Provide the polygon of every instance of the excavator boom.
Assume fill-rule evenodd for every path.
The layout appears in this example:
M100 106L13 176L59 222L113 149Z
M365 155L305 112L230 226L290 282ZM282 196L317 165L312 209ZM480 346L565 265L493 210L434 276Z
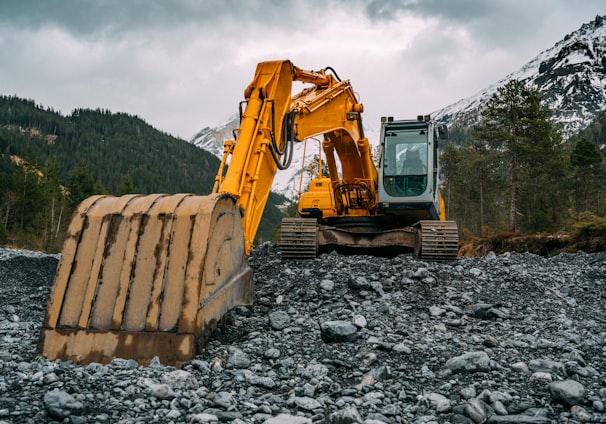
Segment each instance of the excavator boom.
M259 63L252 82L245 90L245 107L236 141L226 143L226 154L219 169L212 194L205 196L187 194L165 195L94 196L82 202L72 218L56 275L38 345L38 353L50 359L72 360L78 363L107 362L116 357L131 358L145 364L157 355L162 363L178 365L193 358L224 313L235 306L252 304L254 283L247 259L277 169L288 166L291 144L299 137L352 125L331 117L329 128L325 124L297 130L294 121L298 111L291 111L292 82L297 80L313 84L302 97L322 102L324 110L345 116L346 111L354 111L355 98L348 84L342 84L326 72L303 71L287 60ZM305 106L302 115L311 113L312 107ZM227 156L232 159L227 167Z

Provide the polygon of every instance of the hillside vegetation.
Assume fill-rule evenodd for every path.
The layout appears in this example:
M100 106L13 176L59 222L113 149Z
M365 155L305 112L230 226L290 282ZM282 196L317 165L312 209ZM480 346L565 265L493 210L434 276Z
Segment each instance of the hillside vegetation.
M458 137L445 147L442 155L444 191L448 218L457 221L463 241L468 241L476 237L489 237L498 233L553 234L565 232L571 234L590 234L585 229L599 228L602 217L606 214L606 161L598 147L606 142L604 129L605 119L604 113L584 132L569 140L563 140L558 127L551 118L551 111L543 106L538 92L525 86L518 81L512 80L493 95L482 115L480 123L466 130L470 139L462 144Z
M0 95L0 243L54 251L60 250L65 229L75 207L81 200L93 194L162 193L188 192L203 195L210 193L220 161L211 154L187 142L155 129L137 116L103 110L76 109L70 116L64 116L51 109L36 105L34 101ZM261 225L258 236L261 241L270 239L281 215L274 205L269 205L267 212L268 216ZM270 203L279 203L284 200L273 194Z
M600 236L606 209L606 162L599 148L606 145L606 114L602 113L595 122L573 139L563 140L549 110L542 107L539 93L514 80L494 94L480 124L466 128L464 134L455 130L450 143L444 147L442 157L443 186L448 218L457 221L463 242L476 253L491 247L505 249L503 240L509 240L513 250L530 249L539 239L558 246L563 239L536 238L522 242L519 234L567 234L567 247L603 249L604 241ZM188 192L203 195L209 194L220 162L211 154L187 142L158 131L136 116L102 110L77 109L68 117L20 98L0 96L0 243L50 251L60 251L67 225L74 209L80 201L93 194L162 193ZM257 243L274 239L283 214L274 206L285 202L285 198L272 193L257 235ZM592 240L583 244L583 237Z

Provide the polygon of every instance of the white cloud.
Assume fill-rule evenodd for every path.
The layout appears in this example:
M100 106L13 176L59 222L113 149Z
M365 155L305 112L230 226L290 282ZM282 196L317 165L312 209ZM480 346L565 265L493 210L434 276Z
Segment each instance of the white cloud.
M67 113L78 107L101 108L138 115L159 129L187 138L204 126L217 124L236 112L243 90L252 78L258 61L290 58L299 67L316 70L331 65L343 79L350 79L365 106L367 125L376 126L380 115L391 115L404 118L430 112L473 94L518 68L531 58L603 11L599 0L589 0L576 4L563 0L451 0L447 2L436 0L316 0L303 2L284 0L210 0L206 1L108 0L101 2L84 2L73 0L22 1L0 3L0 79L3 94L15 94Z

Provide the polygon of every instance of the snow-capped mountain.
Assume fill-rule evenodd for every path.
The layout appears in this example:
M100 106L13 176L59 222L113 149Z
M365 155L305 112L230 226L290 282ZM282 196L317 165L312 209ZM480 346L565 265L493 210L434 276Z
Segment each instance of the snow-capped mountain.
M569 136L588 126L600 112L606 110L606 17L597 16L594 20L586 24L557 43L551 48L540 53L520 69L472 96L454 103L431 114L435 119L451 126L467 128L477 123L481 113L488 101L497 89L513 79L519 80L538 90L546 107L552 110L554 121L561 124L563 136ZM304 173L301 179L302 169L308 167L320 150L319 141L308 141L307 144L296 143L292 164L288 170L278 171L271 189L294 200L302 186L304 189L309 180L309 173ZM192 137L190 142L222 158L224 140L233 138L233 130L239 127L239 118L235 116L226 122L213 128L206 127ZM377 129L365 122L365 134L372 143L379 139Z
M597 16L594 20L581 26L578 30L570 34L550 48L540 53L519 70L514 72L471 97L463 99L432 114L436 119L448 124L463 127L468 127L477 123L481 112L492 95L509 81L516 79L539 91L544 105L552 111L554 121L562 125L563 136L569 136L588 126L596 117L599 112L606 110L606 16Z

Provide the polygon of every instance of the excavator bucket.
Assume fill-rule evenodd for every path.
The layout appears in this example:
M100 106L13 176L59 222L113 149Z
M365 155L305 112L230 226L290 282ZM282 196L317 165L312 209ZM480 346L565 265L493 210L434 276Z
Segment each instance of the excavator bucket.
M193 358L223 315L234 306L252 303L254 286L252 274L244 249L243 229L240 210L232 196L225 194L198 196L187 194L156 195L94 196L82 202L73 216L58 267L38 345L39 354L49 359L71 360L81 364L96 362L106 363L117 357L135 360L145 366L156 355L163 364L178 366Z

